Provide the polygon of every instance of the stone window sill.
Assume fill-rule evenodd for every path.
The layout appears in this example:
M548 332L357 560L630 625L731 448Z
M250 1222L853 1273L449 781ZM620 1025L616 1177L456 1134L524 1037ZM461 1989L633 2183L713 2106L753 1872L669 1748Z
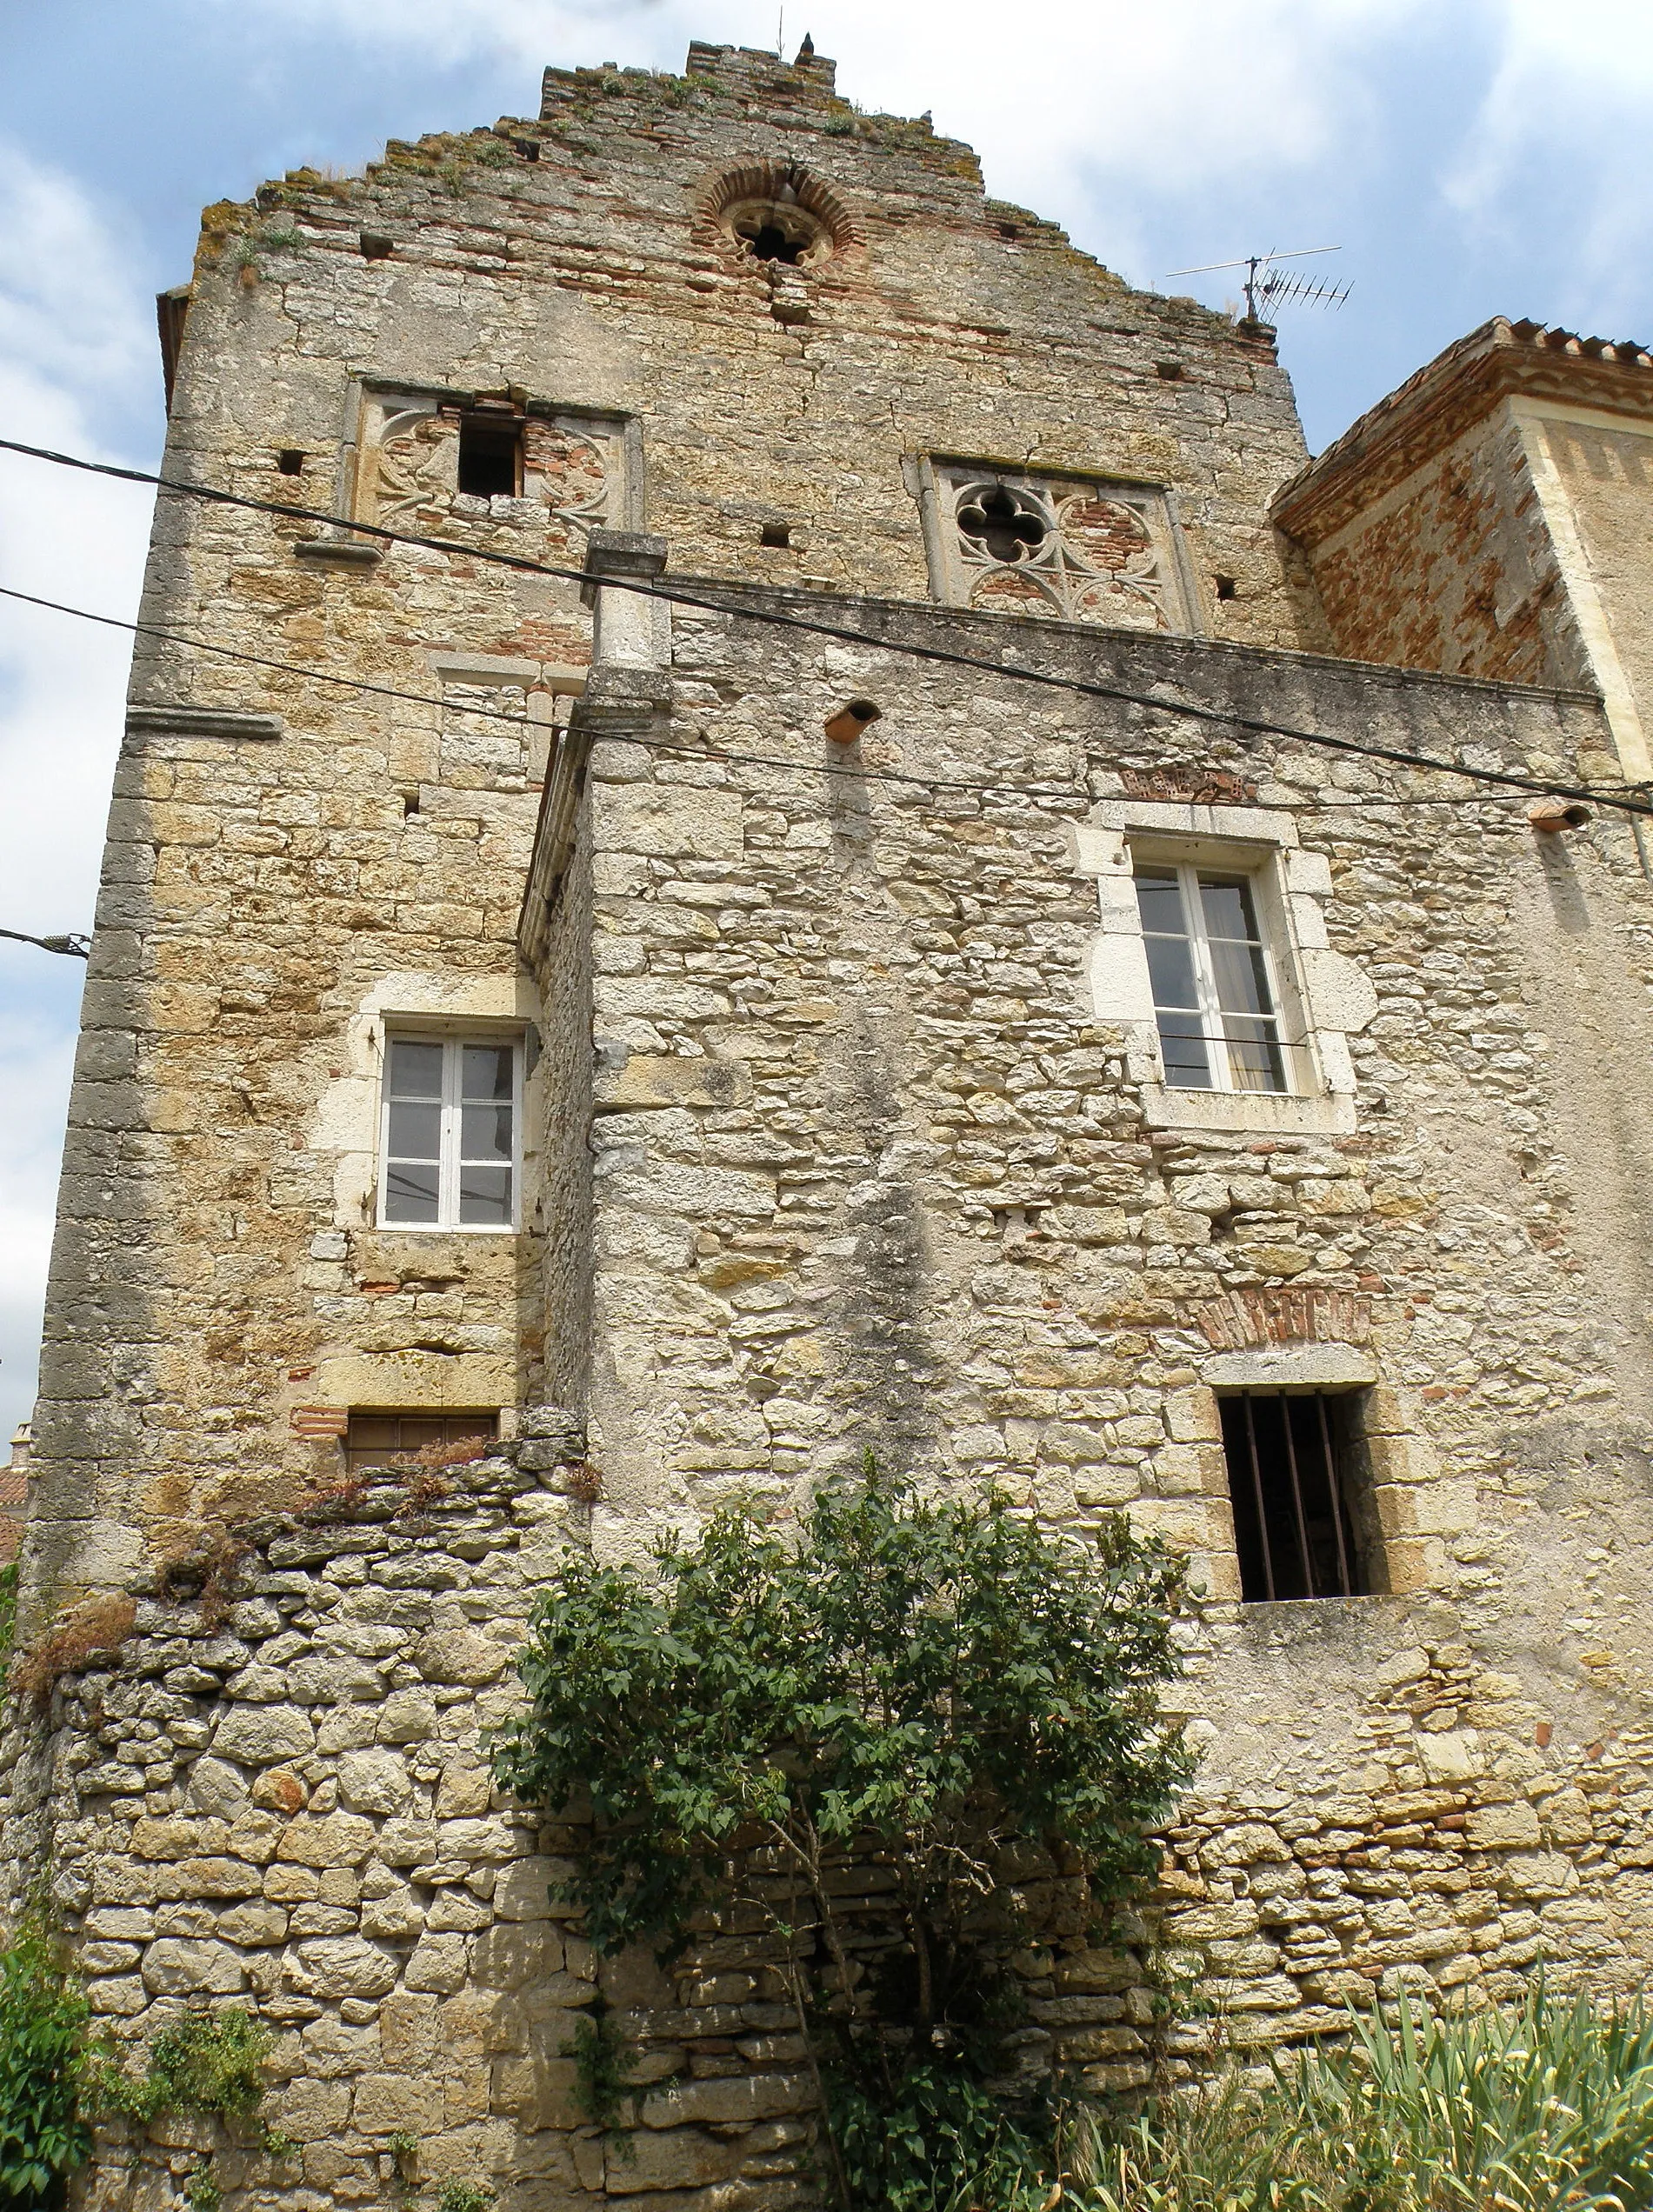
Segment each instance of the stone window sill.
M1335 1092L1312 1096L1267 1093L1222 1092L1177 1088L1150 1082L1142 1088L1145 1122L1151 1127L1236 1131L1265 1134L1350 1134L1356 1129L1353 1095Z

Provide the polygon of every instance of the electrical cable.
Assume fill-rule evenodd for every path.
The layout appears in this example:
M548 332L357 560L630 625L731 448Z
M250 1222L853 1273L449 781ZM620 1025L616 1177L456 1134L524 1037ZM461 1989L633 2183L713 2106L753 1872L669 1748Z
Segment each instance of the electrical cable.
M516 571L603 588L782 628L1080 696L1135 705L1156 713L1474 781L1496 789L1576 800L1631 816L1653 816L1649 803L1587 787L1547 782L1329 735L1187 701L1176 701L939 647L896 640L777 610L742 606L737 596L706 596L683 587L603 576L437 536L401 531L285 503L271 502L0 438L0 450L75 470L152 486L170 496L195 498L288 518L503 566ZM726 591L738 595L742 586L731 581Z
M1023 796L1050 802L1074 795L1071 785L1063 788L1055 777L1038 783L1016 783L991 778L950 778L854 763L810 762L756 755L720 747L709 753L705 746L665 736L630 732L620 742L685 757L757 766L854 781L902 783L929 790L956 790L978 797L988 793ZM111 616L1 585L0 597L237 662L349 690L441 710L454 704L440 694L410 691L356 676L345 676L189 636L160 625ZM1336 806L1431 806L1490 803L1504 794L1477 792L1409 796L1383 793L1317 796L1312 803L1316 811ZM523 713L480 705L454 709L468 716L505 723L519 731L531 725ZM1530 787L1548 796L1562 796L1549 786Z
M48 936L41 936L0 927L0 938L28 943L53 953L86 959L90 957L90 938L81 933L69 933Z

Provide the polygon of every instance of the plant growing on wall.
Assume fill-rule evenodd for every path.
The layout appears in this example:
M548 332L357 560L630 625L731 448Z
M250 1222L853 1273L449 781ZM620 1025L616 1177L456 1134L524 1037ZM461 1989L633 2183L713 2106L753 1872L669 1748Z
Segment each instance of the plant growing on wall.
M46 2212L62 2203L67 2181L91 2151L90 2115L118 2115L143 2125L168 2113L250 2120L265 2094L262 2062L272 2042L269 2031L243 2008L229 2008L216 2015L190 2014L163 2030L143 2053L141 2071L124 2069L113 2047L90 2036L88 2002L63 1944L43 1910L31 1907L0 1953L0 2212ZM217 2188L210 2157L190 2178L190 2204L210 2208ZM274 2157L290 2147L265 2128L261 2146Z
M669 1955L720 1896L747 1845L742 1902L759 1908L792 1997L823 2101L829 2166L841 2202L896 2211L943 2203L988 2155L1009 2172L1031 2169L1027 2133L983 2086L999 2069L1009 1990L1000 1962L1032 1931L1053 1870L1083 1895L1093 1921L1137 1889L1157 1862L1151 1834L1191 1764L1158 1699L1176 1663L1171 1623L1183 1595L1182 1562L1115 1519L1086 1544L1046 1534L996 1495L980 1502L927 1501L868 1462L863 1487L818 1496L795 1544L741 1505L719 1512L694 1546L663 1545L650 1572L571 1557L538 1606L520 1666L529 1708L495 1744L498 1778L521 1798L559 1812L589 1790L595 1831L568 1891L602 1952L644 1939ZM853 1856L872 1861L890 1902L875 1936L836 1878Z

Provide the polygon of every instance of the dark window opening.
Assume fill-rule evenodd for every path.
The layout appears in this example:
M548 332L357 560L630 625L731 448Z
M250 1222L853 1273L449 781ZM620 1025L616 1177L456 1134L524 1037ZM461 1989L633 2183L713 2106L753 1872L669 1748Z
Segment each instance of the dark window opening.
M1366 1495L1361 1475L1356 1394L1255 1390L1221 1398L1221 1414L1243 1598L1249 1602L1365 1595L1372 1586L1366 1565L1373 1549L1366 1523Z
M517 496L520 486L520 428L516 423L467 417L461 422L458 464L458 489L461 493L485 497Z
M1042 518L1020 506L1012 494L1002 486L996 486L958 511L958 524L965 535L983 543L996 561L1016 563L1042 544L1048 532Z
M284 449L279 452L277 459L278 471L285 476L295 476L302 474L305 456L301 450Z
M808 243L806 239L789 237L786 231L772 223L763 223L748 227L741 226L738 233L754 257L765 262L797 265L801 262Z
M418 1453L435 1465L443 1448L477 1441L493 1442L498 1436L497 1409L410 1413L351 1409L344 1444L348 1471L352 1474Z
M514 149L520 157L530 162L537 162L540 157L540 142L529 139L517 138L512 141Z
M404 816L404 819L412 817L419 813L421 809L421 795L417 790L405 791L402 794Z
M359 235L359 250L364 259L374 260L389 257L394 250L394 242L389 237L363 230Z
M1181 380L1185 373L1182 362L1172 360L1162 360L1156 363L1157 376L1162 379L1170 381Z
M760 530L760 544L765 548L785 549L790 547L790 526L784 523L764 523Z
M1215 579L1216 599L1220 602L1234 601L1237 596L1237 582L1232 576L1217 575Z

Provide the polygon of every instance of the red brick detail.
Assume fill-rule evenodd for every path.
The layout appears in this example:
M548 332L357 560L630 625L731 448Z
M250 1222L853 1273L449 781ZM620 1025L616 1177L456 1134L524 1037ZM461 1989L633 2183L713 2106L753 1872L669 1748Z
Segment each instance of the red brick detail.
M1370 1309L1368 1298L1349 1292L1323 1288L1294 1288L1235 1289L1202 1307L1196 1319L1214 1350L1235 1349L1295 1342L1363 1343L1370 1338Z
M342 1438L348 1431L349 1417L348 1409L325 1407L302 1407L292 1409L290 1423L297 1435L314 1438Z
M1125 796L1142 800L1165 803L1202 804L1251 804L1256 802L1257 788L1253 781L1224 770L1165 765L1146 770L1123 768L1119 771Z

